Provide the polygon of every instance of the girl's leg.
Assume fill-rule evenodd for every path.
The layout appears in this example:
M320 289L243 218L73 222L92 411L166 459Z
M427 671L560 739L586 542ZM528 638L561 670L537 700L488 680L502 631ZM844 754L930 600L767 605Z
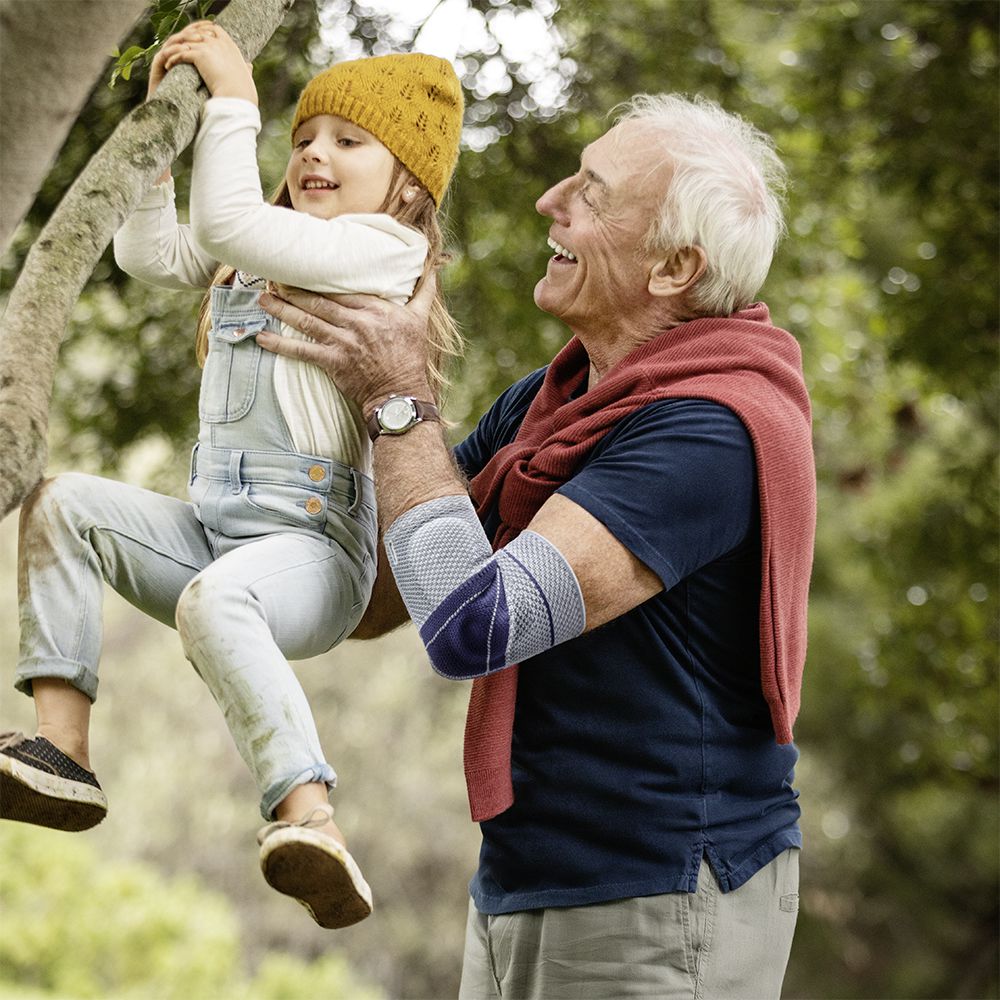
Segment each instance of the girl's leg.
M182 593L177 608L177 626L186 654L219 703L237 747L254 776L262 796L261 813L268 820L294 789L303 789L281 808L281 819L294 814L298 807L327 801L327 790L335 785L336 775L324 758L310 707L288 659L309 658L327 650L348 634L360 618L367 596L368 580L358 580L359 572L338 546L319 535L285 534L264 537L232 548L200 573Z
M289 823L295 823L308 816L328 802L329 798L328 785L320 782L310 782L293 787L276 806L274 812L277 820ZM342 845L346 847L346 839L331 815L323 825L315 828L333 838Z
M92 704L90 698L64 679L36 677L32 682L32 691L37 719L36 734L46 739L88 771L93 771L89 759L89 727Z
M235 742L262 792L261 813L268 819L277 814L279 821L262 829L260 862L265 878L274 889L299 900L323 928L344 927L366 917L372 910L371 891L333 821L327 793L337 778L322 754L311 710L287 658L304 658L323 652L349 633L360 618L371 584L369 571L359 572L339 547L318 536L277 535L247 543L222 556L188 585L177 606L177 623L186 654L210 688L222 710Z
M34 695L39 732L89 771L88 739L90 704L96 697L102 634L103 585L105 581L135 606L164 623L172 624L177 600L185 585L212 557L205 535L189 504L125 484L81 474L66 474L41 483L23 505L20 522L18 578L21 633L21 649L16 681L18 689Z

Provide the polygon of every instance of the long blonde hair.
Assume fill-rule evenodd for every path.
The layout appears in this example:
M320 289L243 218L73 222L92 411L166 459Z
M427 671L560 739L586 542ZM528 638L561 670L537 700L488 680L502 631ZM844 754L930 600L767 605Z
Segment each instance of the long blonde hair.
M428 241L428 252L423 272L414 290L419 289L430 274L436 272L451 259L444 246L444 238L438 218L437 208L430 193L420 184L417 196L407 203L402 197L402 190L408 184L416 183L409 171L396 158L388 192L377 212L390 214L398 221L421 233ZM445 372L448 359L460 356L464 348L464 342L457 324L448 311L439 284L431 306L428 321L428 378L436 400L448 383ZM200 305L196 337L196 356L199 366L203 367L208 353L208 337L211 326L211 288ZM213 275L212 286L230 283L236 271L231 265L221 264ZM287 183L283 180L270 202L275 205L292 209Z

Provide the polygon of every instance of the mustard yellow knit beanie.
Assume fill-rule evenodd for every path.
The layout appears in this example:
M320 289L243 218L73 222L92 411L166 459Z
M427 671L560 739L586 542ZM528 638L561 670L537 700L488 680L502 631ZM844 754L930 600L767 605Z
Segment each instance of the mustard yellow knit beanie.
M365 58L338 63L318 75L307 84L299 99L292 126L293 135L301 123L314 115L331 114L345 118L371 133L429 190L436 204L440 204L457 161L463 109L463 98L460 84L450 62L418 52Z

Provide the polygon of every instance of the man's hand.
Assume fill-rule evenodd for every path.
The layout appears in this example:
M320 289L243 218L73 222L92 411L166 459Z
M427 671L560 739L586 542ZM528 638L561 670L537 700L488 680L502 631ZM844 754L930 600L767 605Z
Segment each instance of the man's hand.
M311 341L282 337L269 331L257 335L257 343L264 349L315 364L327 373L343 394L358 405L365 419L391 394L411 395L422 399L433 400L427 376L427 323L436 288L434 274L428 276L406 306L399 306L378 297L365 295L347 295L330 298L311 292L279 286L260 297L260 304L266 311L309 337Z
M258 99L250 64L246 62L237 45L224 29L209 21L198 21L167 39L153 61L150 73L148 96L152 95L165 74L178 63L189 63L197 69L212 97L239 97L257 105Z

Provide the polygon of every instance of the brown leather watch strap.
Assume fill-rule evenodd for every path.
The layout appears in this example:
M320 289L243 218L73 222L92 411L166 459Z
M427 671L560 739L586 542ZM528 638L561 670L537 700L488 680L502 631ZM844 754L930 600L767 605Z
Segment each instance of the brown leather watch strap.
M380 436L395 436L405 433L418 423L425 421L440 421L441 417L439 409L435 404L412 397L394 395L387 398L373 413L367 423L368 432L373 442ZM384 427L379 419L382 409L392 401L397 399L406 400L412 404L414 417L411 423L397 430Z

